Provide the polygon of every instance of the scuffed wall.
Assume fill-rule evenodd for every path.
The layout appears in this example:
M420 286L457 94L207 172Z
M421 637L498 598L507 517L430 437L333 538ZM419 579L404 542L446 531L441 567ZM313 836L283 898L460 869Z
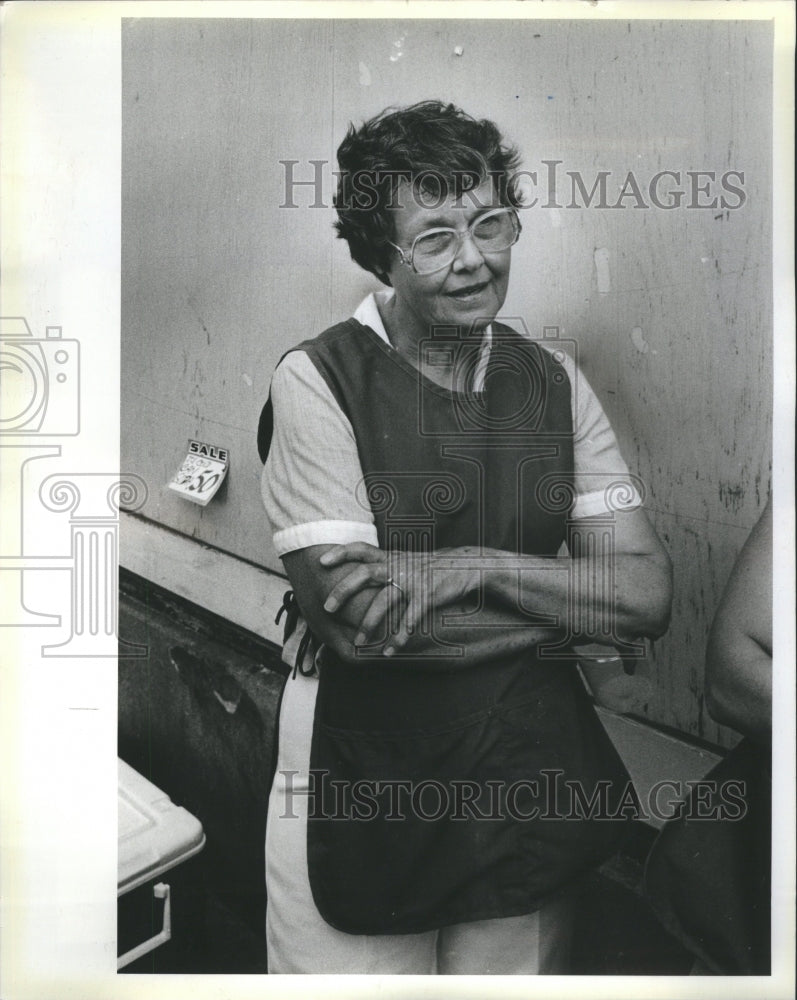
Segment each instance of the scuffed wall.
M706 716L701 696L706 632L733 561L766 500L771 464L771 26L768 22L138 20L123 28L122 469L143 476L150 490L144 517L248 560L278 569L260 505L254 432L274 364L289 345L348 315L374 282L354 265L331 230L334 151L350 120L358 122L387 106L437 96L494 119L521 148L539 204L523 213L524 235L515 249L506 316L522 317L534 336L553 325L576 346L580 361L614 421L627 463L646 483L650 513L673 558L676 584L672 628L652 652L658 692L648 708L649 719L722 744L731 739ZM165 487L185 453L189 436L225 447L232 453L229 480L207 509L186 502ZM285 189L288 169L296 180L321 182ZM601 206L600 173L605 172L607 194ZM652 178L669 170L652 191Z

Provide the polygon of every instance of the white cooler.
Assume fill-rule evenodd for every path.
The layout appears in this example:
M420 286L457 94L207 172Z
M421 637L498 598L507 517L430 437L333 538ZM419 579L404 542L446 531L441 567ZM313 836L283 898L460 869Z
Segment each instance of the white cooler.
M163 926L157 933L118 956L116 969L121 969L170 940L172 936L172 887L162 879L164 875L200 851L206 842L201 822L185 809L174 805L166 794L119 758L118 765L118 907L123 907L123 897L152 882L150 898L163 901Z

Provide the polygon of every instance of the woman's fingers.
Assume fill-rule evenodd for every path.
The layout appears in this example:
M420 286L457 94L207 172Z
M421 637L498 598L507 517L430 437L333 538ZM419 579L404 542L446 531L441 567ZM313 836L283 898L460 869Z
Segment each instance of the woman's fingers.
M377 563L386 560L386 553L375 546L362 542L354 542L341 545L335 545L324 553L319 559L320 564L327 568L337 566L347 562L358 562Z
M377 644L382 646L389 637L389 627L398 619L400 594L394 589L386 585L376 596L369 607L360 624L359 631L354 641L355 646L364 646Z
M352 570L338 580L327 596L324 603L324 610L330 613L335 612L353 596L366 588L384 584L387 576L387 571L383 566L371 564L355 564Z
M406 590L407 598L406 607L397 628L389 638L385 648L385 655L390 656L403 649L419 629L428 627L436 610L458 600L468 592L470 588L466 577L441 573L434 573L429 565L421 565Z
M402 649L413 635L425 616L432 608L433 595L428 583L427 574L422 571L406 583L406 606L387 641L384 652L386 656L391 656Z
M354 641L356 646L383 645L384 655L391 656L404 648L437 608L459 599L473 588L473 570L466 571L433 557L397 552L388 553L366 543L356 542L330 548L319 560L326 568L345 565L346 571L331 589L324 603L325 612L334 613L358 592L375 587L381 588L372 600L363 617Z

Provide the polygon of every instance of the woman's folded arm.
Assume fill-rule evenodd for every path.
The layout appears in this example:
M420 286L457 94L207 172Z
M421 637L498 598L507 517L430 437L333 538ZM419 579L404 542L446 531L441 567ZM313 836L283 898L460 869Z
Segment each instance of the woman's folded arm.
M661 635L669 622L671 598L671 562L641 509L616 514L610 549L591 544L597 523L584 517L572 536L576 554L555 558L511 554L499 550L461 547L423 554L389 553L365 543L312 547L287 554L283 559L304 615L314 633L348 662L394 656L398 666L403 657L428 658L430 668L472 665L507 653L576 635L581 642Z

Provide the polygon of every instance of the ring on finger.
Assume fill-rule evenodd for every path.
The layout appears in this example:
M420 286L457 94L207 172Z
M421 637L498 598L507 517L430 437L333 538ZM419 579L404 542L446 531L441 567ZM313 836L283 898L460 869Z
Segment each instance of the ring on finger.
M391 586L398 590L402 597L406 597L405 593L401 586L390 576L386 581L386 586Z

